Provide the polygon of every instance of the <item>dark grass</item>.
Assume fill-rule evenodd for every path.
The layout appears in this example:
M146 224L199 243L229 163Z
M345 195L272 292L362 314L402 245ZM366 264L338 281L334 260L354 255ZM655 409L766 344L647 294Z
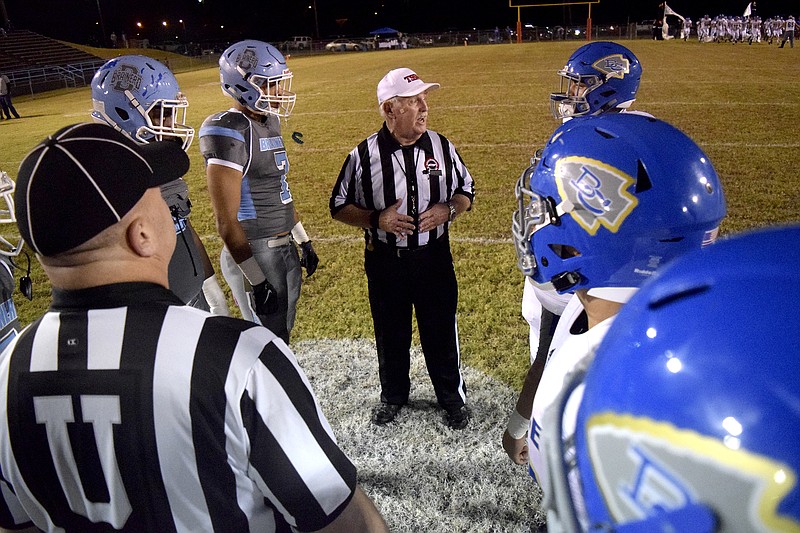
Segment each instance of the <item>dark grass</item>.
M283 131L291 164L289 180L301 216L322 260L319 271L304 285L293 340L371 338L372 330L366 295L360 230L330 220L327 197L347 152L380 125L375 94L376 83L387 70L404 65L415 69L423 79L442 83L442 88L430 95L430 127L447 135L455 144L475 177L478 191L473 211L459 218L452 228L453 248L460 287L459 326L464 362L515 387L520 387L528 359L527 327L519 312L522 284L510 238L510 216L515 207L513 185L535 149L544 143L558 124L549 116L548 94L558 87L555 72L582 42L514 44L340 54L290 58L299 104ZM729 213L722 226L723 235L800 219L800 180L795 169L800 153L797 129L800 101L800 49L781 49L767 45L700 44L695 42L655 41L624 41L641 58L644 74L636 109L646 110L684 130L707 152L720 176L728 199ZM14 176L24 154L46 135L65 125L89 119L91 99L88 87L14 99L23 119L0 122L0 167ZM180 71L177 77L190 100L190 122L197 128L206 116L230 106L219 87L216 68ZM222 246L214 228L198 146L191 146L192 168L187 176L194 205L192 220L214 258ZM37 264L33 272L35 299L31 303L17 295L19 313L24 324L36 318L49 304L49 286ZM302 146L289 139L293 130L304 133Z

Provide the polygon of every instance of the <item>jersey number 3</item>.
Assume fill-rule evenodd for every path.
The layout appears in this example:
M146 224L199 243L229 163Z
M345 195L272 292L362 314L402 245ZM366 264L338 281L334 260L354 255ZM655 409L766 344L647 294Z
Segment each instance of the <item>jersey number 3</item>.
M288 158L285 151L274 152L275 162L277 169L283 171L281 178L281 185L280 198L283 204L291 203L293 199L287 181L287 176L289 165Z

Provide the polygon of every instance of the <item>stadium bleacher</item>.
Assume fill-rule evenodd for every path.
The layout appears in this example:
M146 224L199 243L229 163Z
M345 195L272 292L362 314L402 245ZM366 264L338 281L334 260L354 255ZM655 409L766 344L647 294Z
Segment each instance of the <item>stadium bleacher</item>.
M9 77L11 84L21 92L35 93L56 88L82 86L88 83L97 67L105 60L70 45L27 30L13 30L0 37L0 72Z

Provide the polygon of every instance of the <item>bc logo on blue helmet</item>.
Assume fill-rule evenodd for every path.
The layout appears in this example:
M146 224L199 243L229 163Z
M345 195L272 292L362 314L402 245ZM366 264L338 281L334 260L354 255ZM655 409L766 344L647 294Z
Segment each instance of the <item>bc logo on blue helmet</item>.
M592 67L606 75L604 79L615 78L624 78L624 75L630 73L630 61L621 54L613 54L602 58L593 63Z
M612 518L618 523L644 519L667 510L681 508L693 502L703 502L715 508L718 500L725 500L725 509L738 509L737 526L742 530L755 531L766 525L775 531L792 530L799 525L792 519L780 515L777 506L796 485L797 475L790 466L737 447L735 442L727 442L652 419L608 412L595 414L587 423L587 445L590 456L605 456L604 462L594 462L594 473ZM731 498L739 501L732 505ZM702 487L709 488L700 494Z
M598 160L575 156L561 158L556 164L555 176L559 194L573 204L574 208L570 213L576 222L590 235L595 235L602 225L613 233L617 232L623 222L638 204L638 199L626 190L635 184L636 180L618 169Z

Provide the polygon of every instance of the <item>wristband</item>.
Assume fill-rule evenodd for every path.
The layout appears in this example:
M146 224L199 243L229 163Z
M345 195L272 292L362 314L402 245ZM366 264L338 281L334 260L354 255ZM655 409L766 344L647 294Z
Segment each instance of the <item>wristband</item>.
M261 268L253 256L238 264L238 266L252 287L259 284L266 280L266 278Z
M211 314L226 316L230 316L230 312L227 303L225 295L217 281L215 276L211 275L203 282L202 289L203 293L210 308Z
M522 438L527 434L530 422L530 420L519 414L515 409L511 414L506 430L513 439L517 440Z
M379 229L379 219L381 212L381 210L374 210L370 215L369 220L371 229Z
M294 241L300 244L307 242L310 240L301 222L299 220L292 229L291 232Z

